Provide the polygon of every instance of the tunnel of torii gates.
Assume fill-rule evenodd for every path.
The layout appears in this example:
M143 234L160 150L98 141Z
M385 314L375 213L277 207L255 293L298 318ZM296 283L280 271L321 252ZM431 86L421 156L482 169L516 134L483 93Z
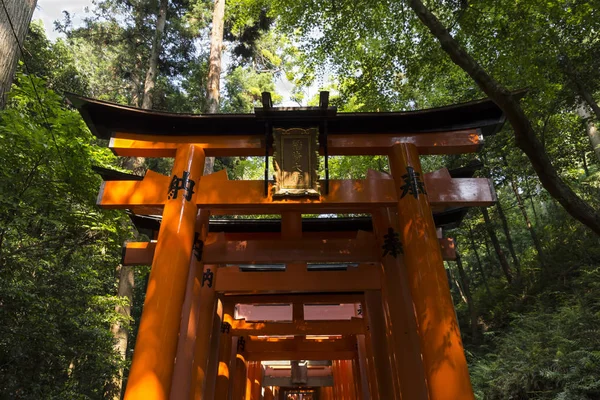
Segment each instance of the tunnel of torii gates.
M478 165L423 173L419 155L475 153L483 144L484 137L495 134L505 122L501 109L488 100L412 112L340 113L328 104L328 92L321 92L319 107L273 108L269 93L263 93L262 104L252 115L187 115L141 110L72 95L68 96L96 137L109 140L109 148L120 157L175 157L170 177L148 170L144 177L99 169L104 179L98 199L99 207L128 209L136 226L154 240L125 243L123 265L152 265L125 394L125 400L248 399L405 399L457 400L474 398L443 260L456 259L453 239L443 238L443 231L458 225L469 207L491 206L497 199L487 178L472 178ZM329 180L328 160L329 156L388 155L390 174L370 170L365 179ZM203 176L205 157L257 156L265 158L265 180L229 180L225 170ZM249 218L258 215L281 215L276 219ZM320 162L324 167L321 179L317 175Z

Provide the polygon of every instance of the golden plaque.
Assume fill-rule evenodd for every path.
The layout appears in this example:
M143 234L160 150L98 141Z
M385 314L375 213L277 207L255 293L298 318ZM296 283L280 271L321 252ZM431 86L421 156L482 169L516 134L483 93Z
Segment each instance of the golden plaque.
M319 164L318 145L318 128L312 128L305 129L299 128L283 129L274 127L273 131L274 143L274 155L273 160L275 172L275 183L273 197L300 196L319 196L319 185L317 172Z

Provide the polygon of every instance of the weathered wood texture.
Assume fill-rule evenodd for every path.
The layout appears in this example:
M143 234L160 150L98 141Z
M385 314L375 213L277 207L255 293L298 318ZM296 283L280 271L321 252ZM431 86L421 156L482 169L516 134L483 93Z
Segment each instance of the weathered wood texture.
M0 109L4 108L6 100L6 94L10 89L14 76L18 60L21 56L19 49L19 44L23 45L36 4L38 0L4 0L0 6Z

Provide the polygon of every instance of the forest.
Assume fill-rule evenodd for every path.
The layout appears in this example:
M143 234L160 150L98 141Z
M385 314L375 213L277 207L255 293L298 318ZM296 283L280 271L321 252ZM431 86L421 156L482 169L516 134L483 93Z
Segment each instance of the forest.
M331 91L330 103L343 112L419 110L489 97L506 113L505 125L478 153L458 156L427 156L422 163L427 171L481 164L476 176L492 178L499 202L493 207L470 210L460 226L446 233L455 239L460 258L446 263L476 398L487 399L600 400L600 113L600 0L360 0L300 1L278 0L97 0L77 24L68 13L51 28L31 19L38 0L0 0L0 359L0 399L119 399L131 359L149 268L120 267L121 247L126 240L142 240L124 212L97 208L96 198L101 179L93 168L104 167L142 175L147 169L169 174L170 160L117 158L88 129L78 113L64 98L67 92L140 108L186 113L252 113L265 90L272 93L275 105L317 105L319 89ZM331 157L331 178L363 178L369 169L388 171L386 157ZM231 179L262 179L263 159L247 158L215 158L212 170L226 169ZM46 29L61 33L51 41Z

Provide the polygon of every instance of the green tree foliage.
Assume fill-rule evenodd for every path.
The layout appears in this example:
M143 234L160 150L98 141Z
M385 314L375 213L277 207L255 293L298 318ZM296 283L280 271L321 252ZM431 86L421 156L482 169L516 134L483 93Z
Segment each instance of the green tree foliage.
M99 76L105 75L106 79L98 82L96 97L133 105L140 105L156 26L159 1L140 1L104 0L97 3L81 27L73 27L67 12L63 22L57 24L59 30L66 33L70 43L93 47L94 53L90 58L92 66L103 65L104 69ZM162 43L162 51L159 57L157 85L154 90L154 104L153 108L185 112L199 111L203 97L194 92L203 90L196 80L198 68L206 61L207 51L197 53L194 43L199 28L203 23L203 19L191 21L188 12L191 3L186 0L169 1L165 31ZM187 92L183 89L187 88L192 90Z
M583 266L580 273L568 286L557 285L552 293L544 292L526 312L512 315L512 320L505 332L497 336L490 334L489 341L493 350L471 355L471 374L479 399L558 399L581 400L596 399L600 394L600 343L598 339L600 330L600 304L597 297L599 273L598 267Z
M468 329L469 319L468 309L455 287L457 310L469 356L473 384L480 399L595 399L598 395L597 378L600 344L591 336L600 329L597 278L600 255L597 238L570 217L541 187L527 160L513 149L510 132L506 130L488 142L481 156L485 161L485 168L478 174L491 177L495 184L500 205L507 221L508 236L502 225L502 216L498 207L488 208L492 227L515 276L518 268L521 276L509 284L501 270L499 258L492 244L480 211L471 210L460 229L448 232L456 240L469 276L475 304L480 312L478 323L480 337L472 337ZM600 170L595 164L586 173L576 151L557 148L556 160L561 160L563 172L580 195L597 208L600 204ZM581 126L577 120L571 125L562 125L571 135L562 135L562 146L579 146ZM479 262L487 278L491 293L487 290L480 271ZM531 234L532 229L539 239L541 254L536 247ZM514 244L515 257L511 256L508 239ZM456 166L465 161L448 160ZM531 225L527 224L523 210ZM452 265L453 275L458 276Z
M247 68L240 66L230 71L225 80L225 88L226 96L223 100L221 108L225 113L254 113L254 107L261 104L261 93L266 91L272 93L275 91L275 87L272 74L266 73L260 73L251 68ZM272 97L274 103L279 102L282 98L276 95Z
M59 91L67 90L78 93L86 94L90 94L90 86L89 77L84 73L82 74L77 64L77 60L81 55L82 49L77 46L60 39L53 43L47 39L43 24L39 21L33 21L30 25L25 44L23 60L28 67L30 72L35 75L47 78L49 86Z
M360 2L325 5L312 2L305 4L281 1L272 6L280 15L282 28L305 39L304 52L309 61L307 69L329 66L336 75L341 98L359 97L362 110L397 110L442 105L483 96L463 70L455 66L405 2ZM498 2L434 2L429 6L451 30L461 45L504 87L513 88L532 87L524 102L524 109L534 129L543 140L546 152L554 152L550 135L563 135L562 126L575 115L575 105L581 105L581 96L574 96L566 78L565 66L595 66L591 50L596 44L597 21L590 21L594 14L589 7L576 2L563 7L555 3L539 2L515 3L498 6ZM548 178L542 181L547 188L550 182L568 181L559 165L556 179ZM579 163L588 164L590 146L579 152ZM590 220L594 219L593 210L580 203ZM577 136L584 138L586 133L582 122ZM559 139L556 143L559 148L565 144ZM577 200L571 196L569 205ZM538 162L536 172L541 175ZM531 25L530 31L522 28ZM486 26L488 20L496 21ZM551 18L544 17L550 12ZM586 29L578 29L582 24Z
M234 44L231 53L234 60L234 64L252 64L258 69L268 69L273 66L272 57L265 56L263 53L265 49L265 37L269 37L269 31L272 29L273 19L269 14L269 3L263 0L232 0L226 3L226 22L225 26L224 39Z
M116 161L109 151L98 146L76 112L67 108L59 95L45 87L45 83L38 78L20 75L7 107L0 115L0 175L0 329L0 397L8 399L79 399L102 398L117 368L109 326L116 317L113 306L121 300L115 297L115 268L120 259L119 248L130 230L123 214L97 209L95 200L100 179L91 169L92 165L109 166Z

